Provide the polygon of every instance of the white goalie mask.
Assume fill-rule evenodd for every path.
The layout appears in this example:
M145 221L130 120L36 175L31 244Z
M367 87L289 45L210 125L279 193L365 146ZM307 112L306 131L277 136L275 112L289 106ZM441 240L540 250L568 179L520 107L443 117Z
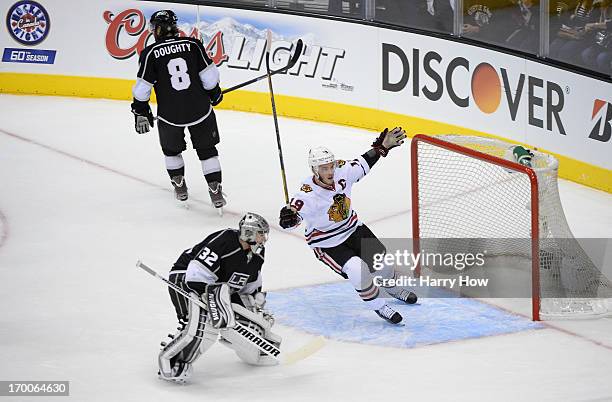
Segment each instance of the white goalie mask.
M255 254L260 254L268 238L269 230L269 225L263 217L255 213L247 212L241 219L239 223L239 233L240 231L239 239L244 241L250 245L251 251Z
M333 153L329 149L325 147L319 147L310 149L308 159L309 165L315 177L319 178L318 166L330 163L335 162L335 157Z

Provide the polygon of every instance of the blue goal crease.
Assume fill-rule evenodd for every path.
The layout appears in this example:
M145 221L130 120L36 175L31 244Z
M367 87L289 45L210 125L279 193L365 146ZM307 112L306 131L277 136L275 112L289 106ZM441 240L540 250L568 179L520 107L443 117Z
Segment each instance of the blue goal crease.
M313 334L319 334L331 339L343 341L391 347L405 348L513 333L544 328L541 324L473 299L465 298L435 298L435 293L415 305L406 305L399 301L390 298L389 304L404 316L403 326L395 326L382 320L372 311L367 309L348 282L343 282L309 286L278 291L268 292L267 306L275 315L277 322Z

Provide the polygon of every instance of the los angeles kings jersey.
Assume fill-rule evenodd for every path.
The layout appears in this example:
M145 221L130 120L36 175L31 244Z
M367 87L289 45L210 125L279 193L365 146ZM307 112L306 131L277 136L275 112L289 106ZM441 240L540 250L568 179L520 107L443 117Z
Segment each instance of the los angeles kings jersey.
M322 187L314 182L314 177L310 177L303 181L300 189L291 200L291 206L295 208L306 224L305 231L305 237L308 244L311 248L327 248L339 245L351 235L361 223L352 207L351 196L352 186L369 172L370 167L363 157L359 156L359 158L349 161L338 160L334 175L334 186L330 189Z
M204 120L211 113L210 99L206 91L214 88L219 83L219 74L216 66L210 58L201 42L194 38L186 37L171 37L150 45L143 50L140 56L139 63L138 80L133 92L135 98L142 101L148 101L151 87L155 88L158 105L157 113L160 120L176 126L188 126L196 124Z
M244 250L239 242L239 231L232 229L227 229L212 233L201 242L191 248L184 251L173 266L171 273L185 273L185 282L198 282L211 285L216 284L226 283L232 288L242 294L250 294L258 290L263 285L260 273L264 260L265 248L259 256L248 250Z

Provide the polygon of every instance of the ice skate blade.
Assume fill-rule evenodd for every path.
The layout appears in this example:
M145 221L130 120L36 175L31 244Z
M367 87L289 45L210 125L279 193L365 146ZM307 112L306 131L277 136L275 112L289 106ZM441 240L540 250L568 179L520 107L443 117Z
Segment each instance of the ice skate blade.
M191 209L190 205L188 200L183 201L176 199L175 198L176 204L177 206L184 209L188 210Z

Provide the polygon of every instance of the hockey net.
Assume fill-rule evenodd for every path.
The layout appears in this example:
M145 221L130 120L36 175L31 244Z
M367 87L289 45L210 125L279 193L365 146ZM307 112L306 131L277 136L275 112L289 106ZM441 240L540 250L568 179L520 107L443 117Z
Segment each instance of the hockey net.
M559 196L557 184L558 160L551 155L535 151L530 167L520 165L509 158L513 144L490 138L453 135L430 136L416 135L412 141L412 192L414 253L424 251L442 253L474 253L486 250L487 264L502 257L505 263L489 269L488 275L495 268L503 279L504 267L521 270L527 278L526 293L532 300L531 306L533 319L563 317L588 317L610 313L612 309L612 284L595 265L572 234L566 220ZM436 267L423 264L416 271L417 275L439 272Z

